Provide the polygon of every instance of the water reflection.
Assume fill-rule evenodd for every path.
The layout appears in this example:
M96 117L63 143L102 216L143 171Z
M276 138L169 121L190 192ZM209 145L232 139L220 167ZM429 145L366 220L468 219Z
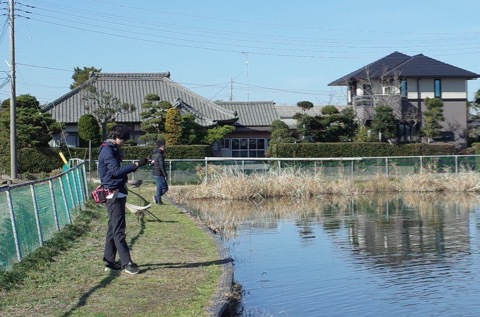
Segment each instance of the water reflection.
M219 232L230 249L235 262L235 278L245 289L243 315L254 315L252 311L262 311L261 315L310 316L367 316L384 315L387 308L390 316L476 316L480 314L480 307L476 299L480 291L480 280L476 273L480 268L480 256L478 249L480 242L480 223L477 209L480 200L474 195L429 195L366 196L335 199L330 197L307 200L266 200L259 202L217 201L183 201L213 229Z

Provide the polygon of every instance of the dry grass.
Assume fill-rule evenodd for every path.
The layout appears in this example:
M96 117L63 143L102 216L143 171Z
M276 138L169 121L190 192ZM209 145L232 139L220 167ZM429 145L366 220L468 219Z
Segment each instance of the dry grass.
M303 198L316 197L322 195L336 195L355 196L370 193L379 193L414 192L418 193L435 192L475 192L480 190L480 173L468 172L458 174L444 173L446 174L424 173L401 177L387 177L383 175L378 175L367 179L357 180L340 175L335 179L319 175L312 176L311 174L286 172L261 175L256 174L248 175L225 172L211 176L208 181L190 188L183 193L181 188L177 193L181 197L187 195L192 199L256 200L265 198L286 197Z

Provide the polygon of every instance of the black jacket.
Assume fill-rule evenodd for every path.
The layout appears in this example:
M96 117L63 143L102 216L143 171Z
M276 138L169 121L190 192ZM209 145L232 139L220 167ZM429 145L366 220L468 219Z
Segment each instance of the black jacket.
M158 149L153 150L152 160L154 161L153 170L153 175L156 176L162 176L166 178L168 177L166 170L165 162L164 157L164 152Z

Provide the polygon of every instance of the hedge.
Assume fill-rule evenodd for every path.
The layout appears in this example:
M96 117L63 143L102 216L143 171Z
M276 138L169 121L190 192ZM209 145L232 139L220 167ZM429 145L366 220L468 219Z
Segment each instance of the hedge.
M418 143L412 144L394 145L386 143L372 142L356 142L354 143L301 143L289 144L285 143L272 145L272 157L293 158L324 157L373 157L396 156L421 156L444 155L450 155L455 154L455 147L453 144L439 143L430 144Z
M203 159L208 156L212 156L210 145L176 145L174 146L168 146L166 152L166 159ZM125 160L135 160L144 157L151 157L155 146L126 146L122 148ZM85 159L89 159L88 148L74 148L69 150L69 157ZM92 148L91 159L96 161L98 158L98 147Z

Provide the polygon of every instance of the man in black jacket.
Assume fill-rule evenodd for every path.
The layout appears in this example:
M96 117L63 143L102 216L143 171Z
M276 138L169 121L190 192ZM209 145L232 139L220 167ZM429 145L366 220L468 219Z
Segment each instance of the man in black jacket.
M167 185L168 175L166 171L164 156L165 154L165 142L160 140L155 143L157 147L153 152L152 158L153 170L153 174L156 185L156 194L153 198L154 203L159 204L159 205L163 204L162 200L162 196L168 191L168 183Z
M145 165L148 161L145 157L136 162L125 166L121 165L122 158L121 149L126 141L130 138L130 133L127 127L123 125L116 125L108 132L108 139L103 142L99 149L98 164L98 173L101 181L101 185L109 191L107 197L106 206L108 213L108 228L105 242L104 255L103 259L106 265L105 270L120 270L123 268L126 273L133 274L139 273L139 268L131 259L129 248L126 242L126 222L125 217L126 199L128 192L126 188L126 184L128 180L127 174L135 171L141 166ZM116 254L119 254L121 265L115 262Z

